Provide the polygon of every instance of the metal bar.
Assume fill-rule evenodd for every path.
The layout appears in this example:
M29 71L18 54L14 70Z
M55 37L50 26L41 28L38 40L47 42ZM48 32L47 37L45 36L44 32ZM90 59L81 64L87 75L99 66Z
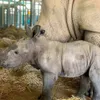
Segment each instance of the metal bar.
M19 26L21 29L21 0L20 0L19 9Z
M15 0L14 1L14 10L15 8L14 13L14 26L17 27L17 8Z
M25 23L25 19L24 16L25 18L24 9L24 0L23 1L23 27Z
M33 7L32 17L33 19L33 24L35 24L36 20L36 16L35 5L36 1L34 0L33 5L32 3Z
M10 0L8 0L8 14L7 21L8 27L11 23L10 22L11 17L10 19Z
M32 16L32 11L33 13L32 8L33 8L32 3L33 0L30 0L30 26L32 26L32 21L33 23Z
M5 14L4 9L4 1L2 0L2 27L4 27L5 22L4 19L5 21L4 14Z
M27 23L27 11L26 4L26 0L25 3L25 24L24 27Z

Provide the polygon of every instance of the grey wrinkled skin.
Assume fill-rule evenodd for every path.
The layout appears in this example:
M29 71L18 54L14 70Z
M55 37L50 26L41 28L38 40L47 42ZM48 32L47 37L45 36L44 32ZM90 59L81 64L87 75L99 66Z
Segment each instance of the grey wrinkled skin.
M29 39L23 40L19 40L21 41L17 42L15 47L17 47L17 48L9 50L6 54L5 57L1 63L2 65L3 66L7 68L13 67L13 68L25 63L30 63L30 64L38 66L37 69L40 69L43 77L43 86L42 93L39 99L42 100L51 100L52 98L51 99L52 94L51 91L55 82L58 78L58 76L67 77L78 77L82 75L87 72L88 69L89 71L89 79L91 80L94 90L93 96L93 100L100 100L100 86L99 88L100 80L100 66L99 68L100 62L100 48L87 42L83 41L79 41L68 43L63 43L47 40L43 35L39 37L34 37Z
M90 81L87 74L84 74L83 76L81 76L81 78L80 78L80 87L76 95L79 96L80 98L85 98L85 94L88 93L89 95L86 96L92 97L93 95L92 95L93 89L91 89L92 88L90 84ZM43 31L43 29L42 30L40 25L35 25L32 29L26 25L26 32L28 36L32 37L34 35L34 38L35 36L38 36L38 37L42 35L45 36L46 33L45 33L45 31ZM91 91L89 91L90 89ZM34 30L35 30L35 33ZM32 34L34 34L32 35ZM41 31L42 31L42 32ZM60 41L59 42L60 42ZM88 91L89 91L89 92Z
M47 1L49 0L42 0L42 13L40 15L39 19L37 23L39 25L44 29L46 30L46 34L45 35L48 39L56 41L66 42L70 42L72 40L82 40L82 39L96 45L100 47L100 0L50 0L50 2ZM86 76L86 79L82 78L82 80L86 81L87 78ZM57 4L58 2L58 6ZM83 88L84 90L84 87Z

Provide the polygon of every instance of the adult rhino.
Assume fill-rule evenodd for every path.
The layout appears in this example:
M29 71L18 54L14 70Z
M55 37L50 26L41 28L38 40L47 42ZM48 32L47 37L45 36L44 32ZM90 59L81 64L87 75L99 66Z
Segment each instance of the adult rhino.
M30 65L35 65L34 67L41 70L41 71L43 78L43 88L41 96L38 98L41 100L51 100L51 90L54 84L58 77L58 76L69 77L77 77L82 75L88 72L88 76L90 79L93 85L94 92L93 96L93 100L100 100L100 86L99 88L100 80L100 48L88 42L83 41L79 41L68 43L63 43L55 41L48 40L44 35L39 36L34 36L34 33L31 38L18 41L17 43L10 48L8 50L3 56L3 57L0 62L1 65L7 68L12 67L16 67L27 62L28 63L32 64Z
M99 46L100 44L100 10L100 0L49 0L51 1L46 0L42 0L42 10L39 19L37 23L37 25L40 25L45 31L46 29L46 35L49 39L64 42L70 41L71 39L74 40L84 39L85 40L95 44Z

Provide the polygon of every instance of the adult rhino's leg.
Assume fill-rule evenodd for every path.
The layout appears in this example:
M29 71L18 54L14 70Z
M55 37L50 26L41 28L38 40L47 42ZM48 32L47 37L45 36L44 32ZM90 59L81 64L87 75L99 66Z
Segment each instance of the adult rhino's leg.
M51 95L52 97L51 93L52 95L51 91L55 82L57 79L56 75L51 73L42 73L43 77L43 86L42 93L38 99L39 100L52 100L52 98Z
M96 45L100 47L100 33L92 32L86 32L84 35L84 40Z

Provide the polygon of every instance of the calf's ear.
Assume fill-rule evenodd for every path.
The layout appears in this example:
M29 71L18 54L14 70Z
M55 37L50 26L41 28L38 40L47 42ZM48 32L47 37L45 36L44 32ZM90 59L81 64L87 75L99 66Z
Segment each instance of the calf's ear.
M33 36L31 37L40 36L41 25L40 27L40 25L36 25L32 28Z
M32 37L33 35L32 29L27 25L25 25L26 34L28 37Z
M25 25L26 32L27 36L31 37L32 38L37 36L41 36L40 35L41 26L39 25L35 25L32 29L27 25Z

